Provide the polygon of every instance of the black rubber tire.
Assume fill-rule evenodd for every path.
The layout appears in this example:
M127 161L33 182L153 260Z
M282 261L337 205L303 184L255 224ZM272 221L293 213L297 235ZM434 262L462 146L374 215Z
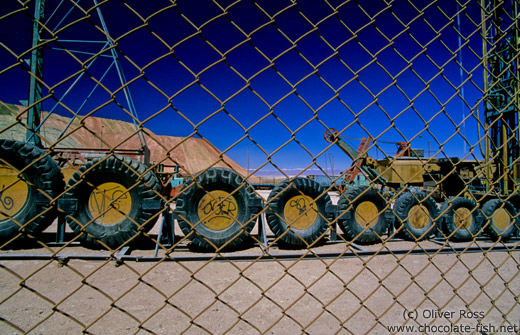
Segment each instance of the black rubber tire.
M253 187L240 175L231 169L218 167L206 170L195 178L189 178L184 184L176 200L176 207L175 211L178 216L178 223L183 233L196 247L204 249L218 249L222 247L231 248L242 244L249 236L255 224L254 216L259 212L261 201L255 193ZM224 229L213 229L201 222L198 212L203 197L214 191L222 191L231 194L224 199L233 199L236 203L230 211L237 211L234 217L229 218L230 224ZM225 203L219 199L216 205L221 211ZM215 213L215 210L210 210L209 214ZM229 200L228 204L233 202Z
M457 198L451 198L443 203L439 214L443 216L442 230L445 236L450 240L462 242L465 241L471 241L479 235L482 224L482 216L475 201L471 199L463 197L459 197ZM464 209L472 213L468 228L459 228L456 223L455 212Z
M283 244L294 247L310 247L323 237L326 233L333 219L332 203L328 194L322 186L314 180L307 178L296 178L292 180L287 179L275 186L270 193L267 202L268 210L266 213L266 219L271 230L279 240ZM308 228L303 229L296 229L288 224L288 220L285 216L286 205L295 197L303 194L313 200L317 211L317 216ZM305 202L303 208L299 209L299 215L303 217L303 213L306 217L308 210Z
M92 248L105 248L114 249L126 243L133 238L132 242L137 241L134 237L144 232L148 232L154 225L162 205L160 194L161 186L155 174L150 171L146 171L146 166L140 162L132 158L124 156L111 156L104 158L98 158L88 162L79 168L79 172L75 172L69 181L67 192L64 197L64 201L72 201L78 204L68 209L67 223L85 246ZM89 199L98 186L110 182L118 183L128 190L118 197L124 198L128 193L131 202L129 212L121 220L112 224L104 224L98 214L93 215L89 207ZM103 206L103 211L110 206ZM117 198L114 192L113 198Z
M13 215L0 221L0 246L13 238L19 233L26 234L36 234L41 232L51 224L56 218L57 214L56 197L62 193L65 185L61 171L53 159L41 149L32 145L17 141L4 139L0 139L0 158L8 164L20 171L26 168L22 175L23 180L25 180L28 190L27 197L25 203L21 209ZM2 201L0 205L0 211L7 206L12 208L13 204L9 205L5 202L13 199L4 194L5 190L3 190L4 185L0 185L0 196Z
M439 214L437 204L432 197L421 191L417 190L412 190L414 191L405 192L396 199L393 209L396 216L395 229L400 231L397 234L405 239L413 241L419 241L429 237L433 233ZM416 206L422 206L426 209L428 216L427 221L423 227L416 227L416 226L411 219L411 210Z
M348 240L356 243L367 244L379 243L383 241L382 236L386 234L389 227L393 219L393 213L388 208L387 201L378 190L367 186L356 186L347 190L338 202L338 224ZM376 208L379 214L376 222L371 227L367 227L358 221L356 217L356 211L359 205L366 202L371 202Z
M482 211L484 215L484 233L490 237L494 240L506 241L516 234L519 226L519 221L517 216L517 212L514 206L511 202L498 199L492 199L483 204ZM501 209L501 208L505 209L508 213L511 218L511 222L509 226L503 229L497 226L496 222L494 221L493 216L497 210Z

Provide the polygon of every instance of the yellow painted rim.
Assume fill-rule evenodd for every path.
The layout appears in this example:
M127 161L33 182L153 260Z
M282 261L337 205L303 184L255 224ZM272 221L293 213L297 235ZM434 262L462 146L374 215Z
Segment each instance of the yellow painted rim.
M29 187L25 181L18 176L20 172L16 169L2 164L0 167L0 220L8 219L11 218L21 211L27 205L29 194ZM0 164L4 163L0 160Z
M90 195L88 203L88 208L93 218L97 218L96 221L106 225L112 225L121 222L130 212L132 204L132 199L126 188L121 184L113 182L108 182L100 185L95 188Z
M222 190L215 190L207 193L202 197L198 204L198 216L202 224L212 230L222 230L228 228L234 223L238 216L238 206L235 198L227 192Z
M455 226L462 229L469 229L471 225L473 217L472 216L471 210L467 209L469 208L462 207L455 210L454 213L453 219L454 219Z
M370 201L364 201L357 206L355 210L355 214L356 222L362 226L366 227L370 227L374 226L377 222L379 216L379 212L376 205Z
M492 214L493 225L497 228L501 230L505 230L506 229L510 226L512 219L512 218L508 211L504 208L499 208Z
M315 202L313 202L313 199L308 196L304 195L296 195L289 199L286 203L284 207L284 217L287 225L293 229L302 230L306 229L312 226L316 221L318 215L318 211Z
M427 226L430 219L429 213L427 208L423 205L415 205L410 209L409 214L409 222L412 227L419 229L421 229Z

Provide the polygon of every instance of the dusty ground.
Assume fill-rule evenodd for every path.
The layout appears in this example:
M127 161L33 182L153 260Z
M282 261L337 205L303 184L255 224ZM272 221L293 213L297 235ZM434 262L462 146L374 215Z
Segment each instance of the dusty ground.
M251 262L184 262L141 263L127 262L117 268L114 262L102 262L73 260L61 268L56 261L5 261L0 264L1 295L0 314L4 322L0 323L0 334L15 334L27 332L34 334L76 334L84 330L94 334L156 333L161 334L187 333L192 334L212 333L251 334L292 334L306 332L312 334L353 333L387 334L387 326L405 325L405 311L417 311L419 324L432 322L437 325L455 324L476 327L478 320L459 317L461 312L469 310L483 317L482 324L500 325L508 322L518 325L520 312L518 305L520 282L518 278L518 254L496 253L483 254L420 256L380 256L356 259ZM429 317L429 309L453 314L450 319ZM417 324L409 321L407 325Z
M54 260L0 260L0 334L76 334L84 332L95 334L181 334L260 334L335 334L388 334L390 326L408 325L416 328L393 333L451 333L447 327L468 327L469 331L452 331L456 334L514 333L520 326L519 241L509 242L512 252L432 253L428 255L400 254L400 250L415 248L414 242L396 242L364 247L386 255L364 256L344 243L327 244L308 250L289 250L269 249L268 254L301 253L350 252L351 258L276 260L266 261L175 262L171 261L147 262L124 261L119 267L115 261L91 261L72 259L66 265ZM58 245L51 248L2 251L2 255L29 254L47 255L57 252L61 255L107 254L72 245L60 251ZM231 254L263 255L262 250L256 245ZM153 256L153 248L132 251L131 255ZM204 255L179 248L170 255ZM473 245L487 251L492 244L488 241L480 241ZM421 248L439 248L438 244L427 241L420 244ZM499 329L500 325L510 325L509 329ZM165 255L164 249L159 251L159 258ZM428 331L421 331L420 327L429 326Z

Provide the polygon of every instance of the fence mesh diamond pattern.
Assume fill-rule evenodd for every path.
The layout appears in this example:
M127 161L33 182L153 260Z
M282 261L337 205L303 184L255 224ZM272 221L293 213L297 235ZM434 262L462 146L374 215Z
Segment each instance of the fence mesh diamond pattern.
M6 0L0 9L0 286L0 332L7 334L150 334L437 334L520 334L519 192L520 20L518 0L318 0L196 0L60 0Z

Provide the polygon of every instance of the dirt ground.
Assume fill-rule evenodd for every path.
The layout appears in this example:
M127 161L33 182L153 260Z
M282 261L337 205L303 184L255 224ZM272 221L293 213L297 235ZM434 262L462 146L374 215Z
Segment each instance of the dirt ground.
M88 260L72 259L66 264L53 260L0 260L0 334L79 334L239 334L389 334L449 333L460 334L518 334L520 325L520 274L519 240L508 243L509 251L487 252L493 244L488 241L477 241L470 246L483 248L479 252L403 254L404 249L424 248L431 251L440 245L429 241L415 243L399 241L364 247L365 251L377 251L380 255L371 255L344 243L331 243L307 250L280 250L274 247L265 252L255 245L230 253L248 255L272 255L273 261L229 261L223 253L222 261L170 261L165 257L155 262L138 261ZM90 250L74 245L61 250L59 246L0 251L3 256L20 254L101 255L107 252ZM321 258L283 260L280 255L289 253L305 255L316 254ZM210 256L178 248L170 256L195 255ZM131 255L153 256L153 248L132 251ZM327 252L343 253L352 257L325 258ZM388 328L405 325L413 328L399 330ZM160 249L158 257L164 257L165 251Z

